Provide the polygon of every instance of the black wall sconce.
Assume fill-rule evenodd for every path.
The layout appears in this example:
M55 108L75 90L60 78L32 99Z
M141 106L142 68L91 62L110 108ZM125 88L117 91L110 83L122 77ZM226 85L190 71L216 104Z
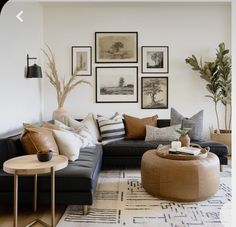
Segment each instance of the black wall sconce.
M29 60L33 60L32 59L36 60L38 58L33 58L29 57L28 53L27 56L27 72L26 77L29 78L42 78L42 74L41 67L36 64L35 64L31 66L29 66Z

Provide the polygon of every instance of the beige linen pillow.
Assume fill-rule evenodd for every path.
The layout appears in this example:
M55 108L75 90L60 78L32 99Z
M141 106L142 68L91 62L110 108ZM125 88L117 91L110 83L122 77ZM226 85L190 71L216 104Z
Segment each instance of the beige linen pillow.
M179 134L175 131L178 129L180 129L181 125L179 124L177 125L175 125L167 127L159 128L147 125L146 128L146 134L145 141L173 141L178 139L179 138Z
M60 154L65 155L70 161L74 161L79 158L80 149L82 145L81 140L74 134L70 132L65 131L53 130L53 134L59 149L60 153Z

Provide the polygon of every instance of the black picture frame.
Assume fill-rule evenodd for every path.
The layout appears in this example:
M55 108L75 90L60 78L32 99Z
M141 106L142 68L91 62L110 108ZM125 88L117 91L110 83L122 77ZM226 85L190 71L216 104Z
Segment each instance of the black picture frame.
M95 32L95 63L138 63L138 32ZM119 48L124 50L119 51Z
M168 77L141 77L141 109L168 109ZM155 100L157 97L158 93L159 93L159 97L162 100L157 101ZM152 89L161 90L163 90L160 92L156 91L154 94L154 90L152 93ZM156 87L154 86L157 82L159 83ZM145 84L145 80L147 81ZM162 94L160 94L160 93L164 93Z
M76 73L76 76L91 76L92 74L92 47L90 46L72 46L71 49L71 74ZM82 67L82 69L76 69L80 67ZM78 59L79 58L81 59Z
M142 46L141 49L141 71L142 73L153 74L160 74L158 73L164 74L169 73L169 46Z
M95 95L96 103L138 103L138 66L131 66L123 67L119 67L96 67L95 72L96 70L95 79Z

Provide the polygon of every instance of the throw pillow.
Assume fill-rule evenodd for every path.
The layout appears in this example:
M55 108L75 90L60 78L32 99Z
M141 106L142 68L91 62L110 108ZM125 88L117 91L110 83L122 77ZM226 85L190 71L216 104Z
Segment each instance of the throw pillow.
M70 127L67 125L57 120L54 120L54 124L60 128L60 130L65 130L63 131L67 130L66 131L74 132L77 130L74 128Z
M52 131L45 128L41 128L37 126L28 124L24 124L24 130L22 134L20 139L23 147L27 154L34 154L38 152L39 151L45 151L52 150L54 154L59 154L58 148L56 143L52 134Z
M53 130L53 134L59 148L60 154L65 155L70 161L74 161L79 158L80 149L82 144L80 139L74 134L70 132L55 130Z
M148 125L156 127L157 125L157 115L151 117L143 118L138 118L130 116L124 114L124 119L126 134L126 139L144 139L146 134L146 125Z
M99 132L98 125L94 116L92 113L89 113L83 120L81 123L85 125L89 131L93 138L94 142L95 143L97 143L101 138L99 137L101 137Z
M79 130L83 127L86 127L90 134L92 135L94 145L96 143L97 143L100 138L100 134L99 132L97 123L92 113L90 113L80 122L78 121L73 119L72 117L68 116L64 116L63 121L61 121L63 119L60 119L61 124L62 123L69 127L74 129L74 133L75 132Z
M200 111L194 115L190 118L186 118L173 108L171 108L171 125L181 124L181 128L191 128L191 129L188 134L189 134L189 137L193 140L200 140L202 139L203 123L203 110Z
M179 124L177 125L175 125L167 127L159 128L147 125L146 128L146 134L145 141L173 141L178 139L179 138L179 134L175 131L178 129L180 129L181 125Z
M98 124L100 129L102 140L102 144L106 144L110 142L124 139L125 135L124 122L123 124L122 116L115 114L112 118L108 118L100 115L97 115Z
M43 121L42 124L43 127L46 128L53 130L53 129L55 130L59 130L63 129L59 126L54 124L48 123L50 122Z

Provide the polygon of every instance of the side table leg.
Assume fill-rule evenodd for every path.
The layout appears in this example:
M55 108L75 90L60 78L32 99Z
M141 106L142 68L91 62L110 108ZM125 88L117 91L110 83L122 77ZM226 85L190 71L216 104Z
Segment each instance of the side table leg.
M14 174L14 227L17 227L18 225L18 175L16 174Z
M37 174L35 174L34 179L34 212L38 211L37 210Z
M51 167L51 221L52 227L55 227L55 174L54 167Z

